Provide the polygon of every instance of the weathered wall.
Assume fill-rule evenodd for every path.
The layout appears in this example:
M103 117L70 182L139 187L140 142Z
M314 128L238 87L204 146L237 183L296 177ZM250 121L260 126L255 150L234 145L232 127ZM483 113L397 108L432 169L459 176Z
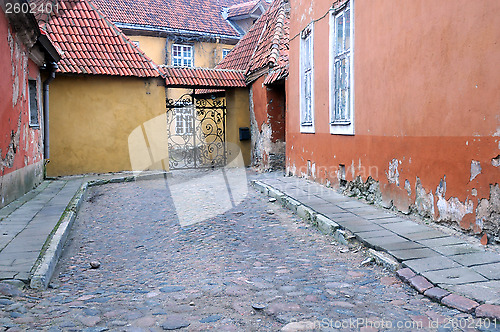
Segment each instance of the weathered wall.
M214 68L222 59L222 49L224 48L231 49L235 46L221 43L201 42L196 42L193 44L194 48L194 66L202 68ZM171 46L174 42L170 40L167 48L168 56L168 63L171 64Z
M51 146L51 158L47 168L48 176L55 176L88 173L99 173L132 170L129 149L129 136L139 127L158 116L165 114L165 90L159 79L148 79L93 76L67 76L60 75L51 83L50 98L51 109L50 114ZM164 129L166 133L167 128L165 120Z
M304 2L291 0L291 36L295 36L314 19L320 19L314 25L315 83L315 134L300 134L299 129L299 37L290 40L290 67L287 124L287 171L298 176L309 176L321 182L338 186L342 180L364 182L370 177L377 182L381 192L380 203L386 206L392 205L403 212L413 212L441 221L453 221L466 230L499 234L500 222L500 210L498 197L500 141L500 67L497 62L500 57L500 19L500 2L493 0L476 2L447 0L436 2L428 0L396 3L389 0L356 0L354 4L355 43L354 50L354 136L331 135L329 129L329 65L325 58L329 45L329 14L322 18L332 5L329 1Z
M213 68L219 62L222 60L222 49L232 49L234 45L219 43L196 41L198 42L176 42L165 37L142 36L127 34L131 41L139 42L140 49L157 64L166 64L171 65L171 52L173 43L191 45L193 45L195 65L196 67L209 68Z
M149 57L157 64L164 64L166 57L166 50L165 48L167 39L162 37L140 36L135 36L129 35L129 39L135 42L139 42L139 48Z
M251 98L250 109L252 137L252 165L261 171L275 170L284 168L285 162L285 89L284 85L279 85L267 86L263 84L266 76L262 76L252 84L250 98Z
M250 127L249 102L249 94L247 88L235 88L226 90L227 115L226 120L226 140L228 143L232 143L239 147L243 156L245 166L249 166L251 162L251 141L239 141L239 127ZM238 151L232 151L233 145L229 145L228 160L237 157Z
M32 189L43 180L43 145L42 128L29 127L29 102L28 79L38 80L38 97L39 123L42 123L41 112L41 85L39 69L29 58L28 51L17 35L13 33L3 13L0 9L0 74L0 90L2 94L0 102L0 208Z

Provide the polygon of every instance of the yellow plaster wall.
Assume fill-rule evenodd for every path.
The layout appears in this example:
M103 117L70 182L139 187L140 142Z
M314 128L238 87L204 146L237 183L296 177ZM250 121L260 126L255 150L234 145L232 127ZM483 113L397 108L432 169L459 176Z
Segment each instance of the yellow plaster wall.
M140 36L129 36L130 40L139 42L139 48L144 51L145 54L152 59L155 63L160 65L165 63L166 56L166 52L165 48L167 39L162 37Z
M47 175L56 176L89 173L99 173L132 170L129 149L129 139L132 134L143 131L149 137L149 128L154 127L161 131L161 125L147 125L152 119L161 124L161 116L165 117L165 90L160 79L149 79L91 76L87 77L73 76L58 76L50 85L50 139L51 149L50 162L47 167ZM168 158L165 162L153 166L168 169ZM146 157L154 154L142 151ZM165 120L164 130L166 134L167 126ZM152 145L145 139L148 146Z
M168 54L168 65L171 65L171 56L172 44L176 43L179 44L184 44L180 42L168 41L168 47L167 44L167 39L162 37L142 36L138 36L130 35L129 38L133 41L139 42L139 46L144 52L148 56L157 64L164 64ZM205 42L198 42L189 45L194 45L194 66L204 68L214 68L222 59L222 49L232 49L235 45Z
M193 44L187 42L186 45L193 45L194 55L194 66L201 68L214 68L222 59L222 49L231 49L235 46L233 45L217 43L201 42L197 42ZM169 64L170 66L172 64L171 57L172 44L185 44L180 42L169 41L167 50L168 54Z
M226 89L227 114L226 123L226 141L229 143L234 143L240 148L244 160L245 166L249 166L251 161L251 141L239 141L239 127L250 127L249 95L249 92L247 88ZM229 149L228 160L231 160L232 156L234 156L236 152L231 150L231 145L228 145Z

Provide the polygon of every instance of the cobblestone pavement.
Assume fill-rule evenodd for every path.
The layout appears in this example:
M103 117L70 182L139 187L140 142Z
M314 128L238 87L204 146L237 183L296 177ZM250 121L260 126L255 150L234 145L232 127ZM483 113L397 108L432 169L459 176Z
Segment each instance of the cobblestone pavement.
M51 288L45 291L26 290L20 297L9 297L17 291L4 285L0 287L0 324L10 331L38 330L59 331L155 331L181 329L192 331L261 331L340 330L366 331L387 330L396 331L432 330L446 331L465 330L494 330L487 321L473 320L471 316L431 302L378 266L362 264L366 257L358 247L348 248L340 245L249 187L247 196L240 204L226 212L184 227L180 224L171 194L172 188L187 180L196 181L213 200L224 194L211 191L211 180L201 177L205 173L187 172L171 179L115 184L92 188L80 212L65 251L52 281ZM210 204L199 202L198 215L209 215ZM90 262L100 263L100 268L91 268ZM360 329L356 322L368 325Z

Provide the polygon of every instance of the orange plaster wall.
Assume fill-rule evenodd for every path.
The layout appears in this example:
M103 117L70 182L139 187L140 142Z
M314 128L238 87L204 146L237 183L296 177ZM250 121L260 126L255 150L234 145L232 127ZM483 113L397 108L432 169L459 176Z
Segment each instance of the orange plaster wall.
M0 71L2 75L0 79L0 89L2 93L0 100L0 176L6 175L30 165L43 161L43 148L41 122L42 102L40 72L38 66L29 59L27 49L10 27L4 14L0 10ZM38 80L38 108L40 128L29 127L29 102L28 79Z
M275 142L278 140L285 141L285 100L284 87L271 85L270 87L263 84L266 76L262 76L252 84L252 89L254 109L254 113L259 130L264 123L269 123L272 128L272 141Z
M267 115L267 102L266 89L263 84L265 77L264 75L258 79L252 84L252 89L253 99L252 99L254 107L254 112L256 120L259 129L260 131L261 125L268 122Z
M331 6L329 1L315 1L310 4L291 0L290 72L287 95L287 170L296 175L307 175L307 160L315 165L313 177L322 182L337 182L337 169L339 164L347 165L346 180L352 180L359 175L365 180L370 176L379 182L384 198L403 208L414 201L417 176L426 190L435 193L440 181L446 176L446 199L456 197L463 203L472 202L475 210L480 198L489 198L491 185L500 183L500 168L492 166L492 159L500 154L500 58L500 2L493 0L475 2L447 0L436 2L431 0L396 2L389 0L356 0L354 4L355 39L354 56L355 136L331 135L329 125L329 15L321 19ZM315 134L300 134L299 129L299 37L294 37L314 19L319 19L314 25L315 83ZM394 159L398 159L399 185L388 181L389 163ZM472 160L480 162L482 173L470 182ZM405 179L410 182L411 195L404 189Z

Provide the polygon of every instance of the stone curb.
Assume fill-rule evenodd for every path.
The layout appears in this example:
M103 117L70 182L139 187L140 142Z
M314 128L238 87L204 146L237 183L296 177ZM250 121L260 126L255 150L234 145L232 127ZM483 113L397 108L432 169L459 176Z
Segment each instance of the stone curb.
M49 283L62 252L63 248L75 219L76 219L77 213L84 199L89 186L87 182L84 183L73 197L67 207L53 231L49 236L41 252L39 257L32 270L32 274L30 280L30 287L34 289L46 289Z
M253 187L262 193L275 199L284 207L296 213L296 214L307 222L315 226L324 234L333 236L336 241L343 245L348 245L349 239L355 236L348 236L345 229L344 231L341 226L329 218L317 212L308 206L296 200L282 192L258 180L252 180L251 183ZM393 271L398 269L401 265L390 254L372 250L368 255L373 258L376 262Z
M406 267L401 269L401 264L394 257L387 253L375 250L370 248L367 252L368 256L372 258L379 264L394 272L404 282L410 285L419 292L430 299L441 304L458 310L466 313L470 313L479 318L485 318L493 320L493 324L500 324L500 305L481 304L473 300L460 295L451 293L434 285L424 277L416 274L412 269ZM254 188L267 195L275 198L280 202L282 206L296 212L298 216L318 227L323 233L334 236L337 241L343 244L347 244L347 241L343 235L338 236L344 232L337 223L322 215L317 213L312 209L293 199L282 192L257 180L252 180L251 183Z
M86 196L87 191L89 187L104 185L110 183L121 183L156 179L170 177L171 173L161 173L127 176L109 179L100 179L84 182L80 188L73 197L64 212L54 229L48 237L46 242L40 253L39 257L36 262L31 271L30 288L43 290L47 288L50 281L67 239L72 226L77 216L78 211Z

